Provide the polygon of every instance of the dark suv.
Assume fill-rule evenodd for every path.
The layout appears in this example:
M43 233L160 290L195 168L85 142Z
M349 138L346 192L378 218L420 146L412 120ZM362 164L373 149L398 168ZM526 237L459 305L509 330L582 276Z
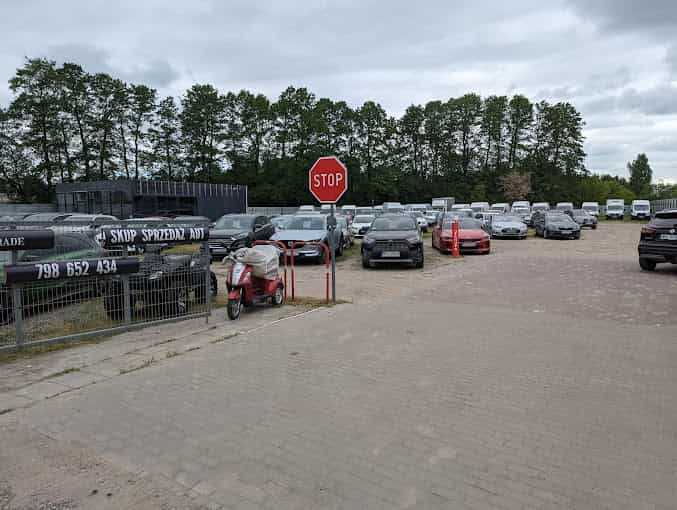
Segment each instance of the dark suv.
M408 215L400 214L384 214L375 219L363 240L361 249L363 267L368 268L377 263L407 263L417 268L422 268L424 264L424 251L422 237L420 230L415 219Z
M245 247L251 247L254 241L269 240L275 232L275 227L267 216L240 214L227 214L218 219L210 230L209 241L210 252L213 259L221 259L227 255L232 251Z
M655 270L657 264L669 262L673 264L677 264L677 209L658 211L652 220L642 228L640 240L638 247L639 259L639 264L643 270L651 271Z

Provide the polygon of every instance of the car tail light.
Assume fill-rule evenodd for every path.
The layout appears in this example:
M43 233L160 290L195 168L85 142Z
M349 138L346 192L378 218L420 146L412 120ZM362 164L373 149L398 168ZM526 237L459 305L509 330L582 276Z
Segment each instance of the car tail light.
M656 229L654 226L650 225L646 225L642 227L641 232L641 237L644 239L648 238L652 238L654 237L656 233Z

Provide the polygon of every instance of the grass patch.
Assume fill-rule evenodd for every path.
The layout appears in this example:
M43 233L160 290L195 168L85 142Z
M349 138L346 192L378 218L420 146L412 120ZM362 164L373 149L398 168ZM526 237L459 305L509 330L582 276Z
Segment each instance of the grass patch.
M163 250L163 254L194 254L199 253L201 247L201 243L194 243L190 244L182 244L176 245L170 248Z
M296 297L294 300L290 299L286 300L284 304L292 306L300 307L300 306L316 308L323 307L331 307L335 305L342 304L347 304L352 303L352 301L340 299L337 299L335 304L330 300L328 303L324 298L307 297Z
M165 358L169 359L180 355L181 354L176 351L168 351L165 356Z
M59 377L68 374L78 372L80 371L80 368L74 367L70 367L58 372L51 374L45 378L48 379Z
M120 369L118 374L123 375L128 374L145 368L157 362L154 357L151 357L150 359L144 361L144 362L137 366L126 369Z
M5 363L11 363L21 359L27 359L46 354L84 345L91 345L100 343L110 338L110 336L103 336L91 339L86 339L64 343L60 343L50 344L42 346L26 347L18 351L12 352L0 353L0 364Z
M235 332L227 335L221 338L215 339L210 341L210 344L217 344L222 343L226 341L239 335L241 333L239 332Z

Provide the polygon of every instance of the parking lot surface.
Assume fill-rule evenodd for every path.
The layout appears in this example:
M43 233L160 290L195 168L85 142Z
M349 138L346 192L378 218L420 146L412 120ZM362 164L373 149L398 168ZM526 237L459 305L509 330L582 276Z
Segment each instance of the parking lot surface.
M637 224L604 224L578 241L492 241L492 254L452 260L428 250L425 270L386 268L365 272L355 256L339 262L338 295L353 303L309 312L284 320L268 321L230 338L222 309L212 323L223 328L218 342L205 342L176 356L157 355L157 360L44 399L39 387L19 394L7 383L0 400L23 397L28 402L0 416L0 445L20 445L0 451L0 508L33 508L45 501L73 508L151 508L439 508L546 508L673 509L677 498L677 266L663 266L655 273L640 272L636 258ZM299 267L299 294L323 295L323 267ZM39 464L40 444L55 453ZM24 481L30 477L44 482L37 491ZM106 495L92 492L98 486L106 486ZM48 380L58 385L66 374Z

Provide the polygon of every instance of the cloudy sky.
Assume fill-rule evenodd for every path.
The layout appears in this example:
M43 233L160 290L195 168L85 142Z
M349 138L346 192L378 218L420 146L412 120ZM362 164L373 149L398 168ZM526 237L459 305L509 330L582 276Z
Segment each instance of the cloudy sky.
M153 85L164 95L179 95L194 82L212 83L223 91L245 88L275 97L288 85L305 86L320 96L344 99L355 106L369 99L380 102L391 114L398 115L410 104L475 92L482 95L522 93L536 100L570 101L584 114L588 168L594 172L626 175L625 164L639 152L647 152L656 178L677 181L677 0L510 0L449 1L371 0L115 0L23 0L19 2L3 1L0 7L0 77L0 104L6 105L11 98L6 82L27 56L78 62L91 72L104 71L124 79Z

